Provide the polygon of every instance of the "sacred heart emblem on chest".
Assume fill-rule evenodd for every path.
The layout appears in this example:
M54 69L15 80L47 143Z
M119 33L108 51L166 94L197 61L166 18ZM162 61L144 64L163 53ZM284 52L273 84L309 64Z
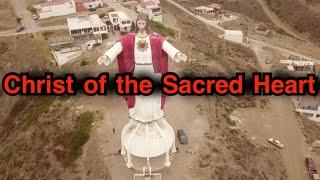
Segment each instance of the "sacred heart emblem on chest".
M138 40L137 44L138 48L138 50L142 52L146 50L147 49L149 45L147 41L143 39L139 40Z

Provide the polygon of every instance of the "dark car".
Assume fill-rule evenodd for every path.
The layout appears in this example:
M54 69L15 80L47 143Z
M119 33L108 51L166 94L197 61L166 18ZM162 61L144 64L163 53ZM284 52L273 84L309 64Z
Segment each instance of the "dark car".
M181 144L187 144L188 143L188 139L185 133L182 129L179 129L177 132L179 139Z
M91 12L96 11L98 9L90 7L88 10Z
M26 28L22 26L19 27L16 29L16 32L20 32L24 30Z
M313 159L308 157L307 159L306 157L306 164L308 171L310 175L315 174L317 174L317 172L314 161L313 160Z

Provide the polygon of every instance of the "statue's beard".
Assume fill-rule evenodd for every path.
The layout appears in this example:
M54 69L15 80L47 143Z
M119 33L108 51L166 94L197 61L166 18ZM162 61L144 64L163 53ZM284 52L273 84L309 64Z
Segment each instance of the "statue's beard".
M146 32L146 28L139 28L139 32L141 33L145 33Z

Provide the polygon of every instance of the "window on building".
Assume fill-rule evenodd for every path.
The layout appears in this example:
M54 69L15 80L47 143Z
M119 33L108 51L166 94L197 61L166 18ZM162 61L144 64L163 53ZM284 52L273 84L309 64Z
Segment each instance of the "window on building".
M153 14L155 12L160 12L161 10L161 8L156 8L152 9Z

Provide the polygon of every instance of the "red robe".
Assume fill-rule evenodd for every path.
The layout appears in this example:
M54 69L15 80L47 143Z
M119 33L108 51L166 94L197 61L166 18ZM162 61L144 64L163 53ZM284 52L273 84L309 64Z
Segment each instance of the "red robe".
M135 35L134 33L130 33L124 36L119 40L122 46L122 52L117 56L119 72L122 73L130 73L134 74L135 66L134 52L135 48ZM152 62L155 74L156 73L160 73L163 75L164 73L168 72L168 56L166 52L162 50L162 45L165 39L161 36L157 34L153 33L151 33L149 37L150 37L151 50L152 54ZM129 96L123 96L126 100L129 109L134 107L135 103L135 97L136 96L133 95ZM165 102L165 95L162 95L161 102L161 109L163 109Z

